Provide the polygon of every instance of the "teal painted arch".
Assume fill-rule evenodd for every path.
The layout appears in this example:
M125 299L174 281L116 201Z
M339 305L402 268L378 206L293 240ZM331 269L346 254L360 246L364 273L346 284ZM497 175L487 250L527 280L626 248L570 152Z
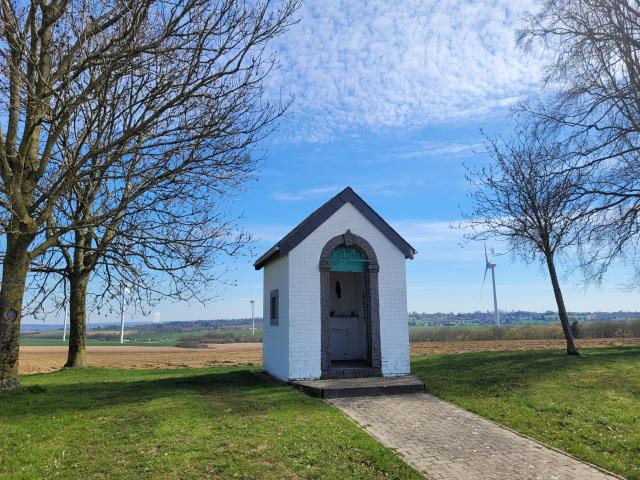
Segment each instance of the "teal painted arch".
M364 251L358 247L353 245L346 245L342 244L334 248L329 257L330 271L337 272L354 272L359 273L367 271L367 265L370 261Z

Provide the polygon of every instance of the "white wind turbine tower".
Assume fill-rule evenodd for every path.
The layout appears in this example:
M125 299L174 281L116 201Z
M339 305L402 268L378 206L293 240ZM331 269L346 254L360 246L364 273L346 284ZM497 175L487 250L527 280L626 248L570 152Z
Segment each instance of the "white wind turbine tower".
M495 270L496 264L490 262L487 253L486 244L484 245L485 251L485 269L482 287L483 290L488 270L490 269L492 274L493 295L495 318L495 322L498 327L500 326L500 322L499 313L497 302L497 297L495 279Z
M255 335L255 326L254 307L255 301L254 297L250 297L252 298L247 298L243 299L245 301L249 301L251 304L251 309L252 327L252 335Z
M252 296L249 298L242 299L245 301L247 301L251 303L251 309L252 329L252 335L255 335L255 319L254 310L255 302L256 290L256 286L254 285Z
M121 281L120 313L121 326L120 331L120 344L124 343L125 318L125 310L126 300L125 295L129 294L130 290L125 285L123 281Z

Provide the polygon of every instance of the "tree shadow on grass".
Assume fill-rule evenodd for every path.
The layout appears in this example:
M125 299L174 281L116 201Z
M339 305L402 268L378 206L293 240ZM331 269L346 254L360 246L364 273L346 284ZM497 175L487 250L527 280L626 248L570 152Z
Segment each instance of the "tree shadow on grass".
M412 360L412 374L420 378L436 395L443 390L455 389L460 392L468 392L480 389L499 395L510 389L530 385L549 377L566 374L586 368L596 368L612 363L640 360L640 347L616 347L615 348L585 349L580 357L570 356L559 350L545 350L510 352L483 352L448 355L417 357Z
M124 373L119 377L113 378L113 371L93 368L85 372L61 371L42 376L58 375L65 382L56 382L49 378L43 383L31 382L18 392L0 394L0 403L4 406L0 412L0 419L13 417L62 415L72 412L83 412L116 406L133 405L156 400L172 400L193 401L194 395L201 395L204 402L208 402L215 406L214 410L230 411L238 415L258 415L274 410L284 409L305 411L311 408L320 408L322 403L296 391L290 386L267 381L257 376L255 370L241 370L187 374L183 370L178 374L171 372L162 372L149 375L148 379L144 379L146 372L132 371L131 376ZM87 381L87 376L94 379Z

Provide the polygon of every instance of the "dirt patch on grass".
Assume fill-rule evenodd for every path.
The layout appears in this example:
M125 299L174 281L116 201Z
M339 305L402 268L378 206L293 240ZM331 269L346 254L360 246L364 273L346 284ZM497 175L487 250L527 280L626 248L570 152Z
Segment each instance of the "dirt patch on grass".
M511 340L471 341L449 342L417 342L411 344L411 356L445 354L451 354L471 352L492 351L519 351L549 349L562 349L566 348L566 344L564 340L558 339L549 339L545 340ZM604 339L580 339L575 341L579 348L600 348L604 347L640 345L640 338L608 338Z
M87 360L89 364L96 367L157 369L164 368L192 368L229 365L260 365L262 358L262 343L229 343L227 344L209 344L207 349L192 349L171 347L119 346L88 346ZM562 349L566 346L563 340L515 340L511 341L422 342L410 344L412 356L488 351L515 351L549 349ZM67 348L63 346L23 346L20 350L20 373L32 373L53 371L62 368L66 360ZM583 348L592 348L629 345L640 345L640 338L628 338L626 339L590 339L578 340L578 347Z

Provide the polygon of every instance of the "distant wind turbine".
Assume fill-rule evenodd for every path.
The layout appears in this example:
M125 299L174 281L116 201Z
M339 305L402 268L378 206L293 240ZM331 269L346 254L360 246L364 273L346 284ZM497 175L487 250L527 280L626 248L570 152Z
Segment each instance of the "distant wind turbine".
M120 315L121 324L120 335L120 344L124 343L125 319L125 308L126 300L125 295L129 293L129 288L125 287L124 281L121 281L121 286Z
M63 277L64 287L63 303L62 304L64 321L63 326L63 336L62 338L63 342L66 342L67 322L67 314L66 303L67 299L66 282L66 278Z
M67 324L66 297L63 301L63 314L64 318L63 329L63 335L62 339L64 343L66 340Z
M495 277L495 270L496 264L489 261L486 245L484 245L485 251L485 270L483 279L482 290L484 287L488 270L491 270L492 275L493 293L494 306L495 318L495 322L498 327L500 326L499 309L498 311Z
M249 301L251 304L251 309L252 327L252 335L255 335L255 325L254 308L255 300L252 296L252 298L246 298L242 300L247 301Z

